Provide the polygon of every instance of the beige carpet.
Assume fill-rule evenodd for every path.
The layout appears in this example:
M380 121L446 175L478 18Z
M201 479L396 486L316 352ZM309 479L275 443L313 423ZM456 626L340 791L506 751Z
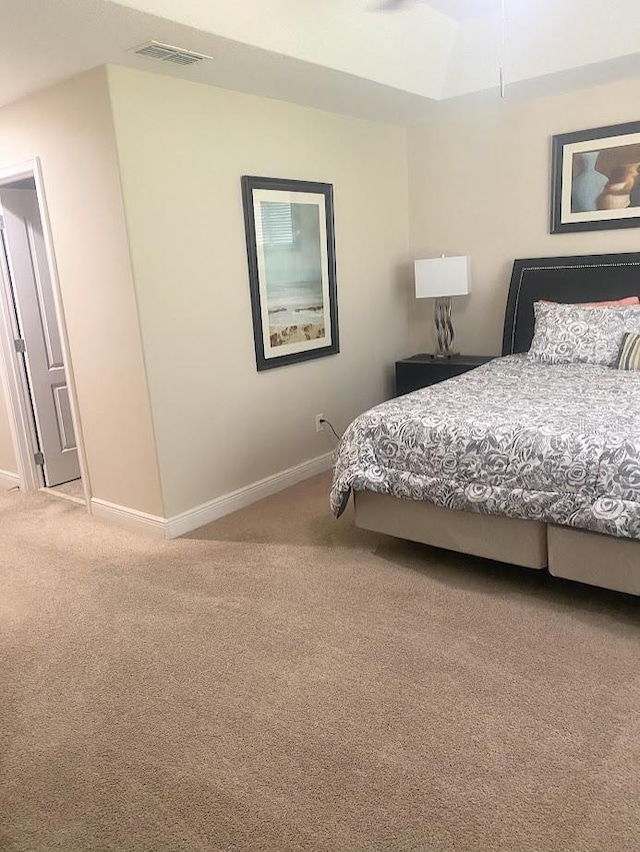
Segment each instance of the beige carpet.
M285 852L292 850L471 850L515 852L637 850L640 843L640 601L364 533L354 529L350 515L335 523L326 510L328 479L321 476L215 524L188 540L159 543L92 521L76 505L41 495L0 494L0 848L4 852L242 850Z
M83 484L81 479L77 479L69 482L48 488L47 492L55 496L59 496L67 498L71 498L82 501L84 504L84 497Z

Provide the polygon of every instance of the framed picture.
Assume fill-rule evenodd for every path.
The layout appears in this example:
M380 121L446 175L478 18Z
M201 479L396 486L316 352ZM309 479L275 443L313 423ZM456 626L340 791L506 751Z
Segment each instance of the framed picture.
M635 227L640 226L640 121L553 136L552 151L551 233Z
M331 184L248 176L242 176L242 188L256 361L259 371L339 353L336 287L333 193Z

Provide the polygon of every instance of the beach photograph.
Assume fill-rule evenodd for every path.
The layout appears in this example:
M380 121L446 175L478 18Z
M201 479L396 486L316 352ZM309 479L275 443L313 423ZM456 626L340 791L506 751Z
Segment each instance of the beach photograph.
M262 371L339 353L339 342L333 202L333 188L330 184L244 175L242 185L252 317L257 370Z
M264 261L264 291L266 296L270 346L277 347L307 341L324 339L326 335L325 304L322 274L322 255L320 237L320 209L317 204L264 201L260 201L260 218L257 233L258 250L262 250Z

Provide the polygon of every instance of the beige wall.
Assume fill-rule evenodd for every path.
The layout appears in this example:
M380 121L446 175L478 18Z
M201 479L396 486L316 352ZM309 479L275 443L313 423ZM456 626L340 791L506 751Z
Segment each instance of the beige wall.
M565 95L526 100L513 97L444 103L430 125L409 130L405 130L122 68L94 71L0 110L0 167L40 156L44 173L94 497L155 514L173 515L323 453L333 447L328 435L314 433L314 415L322 411L341 431L356 414L391 394L393 360L409 352L430 349L432 305L411 298L411 258L466 251L473 257L474 291L455 303L459 348L477 354L498 352L510 269L515 257L638 250L636 229L553 236L548 233L550 136L557 133L631 120L640 82L630 81ZM243 173L327 181L334 184L341 354L258 374L255 367L240 186ZM4 403L0 398L0 469L16 470Z
M404 130L122 68L109 68L110 87L167 515L175 514L328 451L333 445L327 436L314 432L314 415L322 411L341 431L355 415L390 394L393 360L407 353L407 287L399 282L400 266L406 271L408 240L406 134ZM240 184L242 174L324 181L334 184L341 354L257 374L255 365Z
M17 473L17 465L10 428L6 401L3 388L0 385L0 471L11 473Z
M105 69L99 69L32 96L0 110L0 166L7 166L36 158L41 159L90 474L93 497L161 516L163 510L127 238ZM0 467L3 458L6 428L0 424Z
M500 352L503 318L511 268L514 258L631 251L640 250L640 231L636 229L555 235L549 235L550 137L554 134L624 122L637 119L637 103L640 96L640 81L628 81L558 96L528 100L489 98L473 105L469 100L443 105L437 119L427 127L409 130L410 223L412 256L417 258L446 253L468 253L472 256L473 294L454 302L457 342L463 353L492 354ZM413 304L410 334L412 352L431 349L432 300L423 300Z

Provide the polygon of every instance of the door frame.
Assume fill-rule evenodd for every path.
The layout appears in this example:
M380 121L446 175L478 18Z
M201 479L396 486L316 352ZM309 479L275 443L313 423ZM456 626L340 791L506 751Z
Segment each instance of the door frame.
M34 431L33 414L27 393L25 372L15 349L15 315L12 302L11 287L3 253L0 253L0 380L6 397L11 431L14 443L20 488L27 493L41 489L44 484L41 471L34 459ZM91 505L91 489L70 350L61 292L56 263L40 158L36 158L10 167L0 167L0 188L20 180L32 178L35 184L47 258L52 285L56 318L60 333L63 361L68 387L72 420L77 443L79 464L85 500L88 512Z

